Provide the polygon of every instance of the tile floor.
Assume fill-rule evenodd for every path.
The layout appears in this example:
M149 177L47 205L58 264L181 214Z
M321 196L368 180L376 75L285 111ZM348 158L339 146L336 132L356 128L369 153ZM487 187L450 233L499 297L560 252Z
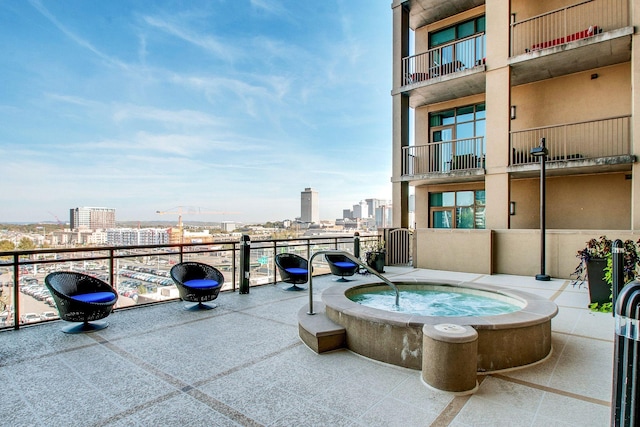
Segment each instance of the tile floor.
M302 344L298 336L297 312L309 299L308 292L285 292L283 283L252 288L249 294L221 293L216 310L195 313L182 310L182 301L118 311L109 316L109 328L92 334L68 335L61 333L62 320L0 333L0 377L4 391L0 396L0 425L13 426L457 426L609 426L613 357L614 319L612 315L589 312L587 290L572 287L569 281L557 279L539 283L532 277L501 275L491 276L386 266L386 276L394 280L413 278L456 280L510 286L552 299L559 305L559 314L553 321L553 352L546 361L531 367L479 377L480 387L474 395L462 397L431 390L421 382L420 372L371 361L346 350L317 355ZM319 301L321 290L334 284L332 275L314 278L314 299ZM372 277L358 276L357 282L373 281Z

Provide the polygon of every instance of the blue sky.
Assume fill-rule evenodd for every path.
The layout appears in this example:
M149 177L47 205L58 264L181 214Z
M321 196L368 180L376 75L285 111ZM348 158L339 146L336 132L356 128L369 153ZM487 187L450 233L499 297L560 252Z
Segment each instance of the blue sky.
M391 199L391 2L378 0L192 0L188 1L136 0L87 1L83 0L0 0L0 205L0 222L68 220L69 208L87 206L116 208L116 220L171 220L155 212L190 205L203 210L238 214L184 216L183 220L219 220L251 222L290 219L300 216L300 192L311 186L319 192L321 219L340 218L343 210L365 198Z

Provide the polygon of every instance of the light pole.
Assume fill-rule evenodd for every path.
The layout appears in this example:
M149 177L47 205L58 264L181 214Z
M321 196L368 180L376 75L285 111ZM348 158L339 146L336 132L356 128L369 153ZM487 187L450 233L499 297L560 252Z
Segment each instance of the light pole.
M545 239L546 235L545 220L546 213L545 198L546 182L545 180L546 158L548 151L545 145L545 138L541 138L539 147L535 147L530 150L530 155L534 157L539 157L540 161L540 221L541 243L540 251L541 255L540 265L541 267L540 273L535 276L536 280L543 281L550 281L550 276L545 273Z

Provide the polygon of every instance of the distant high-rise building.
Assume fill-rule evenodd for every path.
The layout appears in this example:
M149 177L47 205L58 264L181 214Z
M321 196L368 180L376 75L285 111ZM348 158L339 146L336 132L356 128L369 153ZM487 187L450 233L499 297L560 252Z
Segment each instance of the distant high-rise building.
M115 209L99 207L80 207L70 209L70 226L71 230L89 229L93 230L115 228Z
M387 200L370 198L371 199L364 199L367 204L368 211L367 213L369 217L376 217L376 212L378 208L384 205L388 205L389 203Z
M366 202L362 201L357 204L353 206L353 218L355 219L366 218L370 216L369 214L369 210Z
M301 221L311 223L320 223L319 204L319 199L318 192L310 188L306 188L301 194Z

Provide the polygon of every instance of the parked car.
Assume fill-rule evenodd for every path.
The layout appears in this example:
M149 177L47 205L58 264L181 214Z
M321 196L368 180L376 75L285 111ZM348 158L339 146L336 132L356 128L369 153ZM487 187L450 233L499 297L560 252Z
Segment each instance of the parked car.
M20 323L22 324L38 323L41 319L39 315L35 313L26 313L20 316Z
M57 313L53 311L46 311L41 313L40 318L42 321L49 320L58 319L59 317Z

